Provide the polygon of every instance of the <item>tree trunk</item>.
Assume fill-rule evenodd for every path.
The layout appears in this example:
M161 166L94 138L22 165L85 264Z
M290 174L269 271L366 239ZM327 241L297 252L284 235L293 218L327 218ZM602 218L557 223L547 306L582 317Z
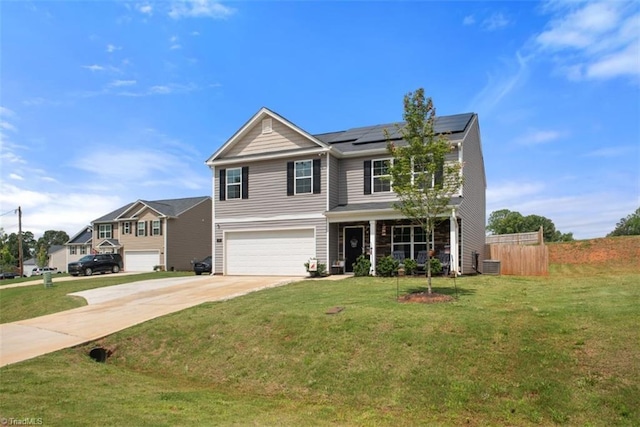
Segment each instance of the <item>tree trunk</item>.
M427 282L428 294L431 295L432 293L432 277L430 265L431 265L431 252L429 249L427 252L427 263L425 268L427 269Z

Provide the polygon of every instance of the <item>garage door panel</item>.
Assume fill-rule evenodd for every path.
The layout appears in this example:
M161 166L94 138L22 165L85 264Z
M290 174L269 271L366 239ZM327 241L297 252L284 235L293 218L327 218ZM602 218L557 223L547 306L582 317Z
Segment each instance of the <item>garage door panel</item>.
M153 271L155 266L161 264L159 253L158 251L125 251L125 271Z
M226 274L235 275L305 275L306 271L303 264L315 255L315 237L313 229L298 229L296 230L275 230L251 232L227 232L226 237Z

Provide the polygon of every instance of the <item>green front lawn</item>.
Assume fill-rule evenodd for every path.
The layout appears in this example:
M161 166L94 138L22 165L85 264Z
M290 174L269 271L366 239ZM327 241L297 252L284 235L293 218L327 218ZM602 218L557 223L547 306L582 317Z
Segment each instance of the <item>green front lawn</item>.
M403 304L396 302L396 285L401 293L424 286L424 279L352 278L340 281L309 280L223 302L205 304L133 327L94 343L51 354L0 369L0 416L16 418L41 417L45 425L83 426L88 425L264 425L291 426L314 425L408 425L640 425L640 329L640 273L584 275L562 271L545 278L477 276L457 279L458 299L450 304ZM97 343L115 351L105 364L95 363L86 354ZM454 280L435 278L434 291L454 294ZM339 314L325 314L330 308L345 307Z
M37 282L33 285L9 288L0 288L0 323L5 323L17 321L71 309L86 305L86 301L82 298L68 296L67 294L100 287L104 287L145 280L190 275L194 272L152 272L132 275L114 274L95 275L90 278L59 281L60 278L69 275L52 275L53 287L44 288L44 277L15 279L9 283L17 283L21 281Z

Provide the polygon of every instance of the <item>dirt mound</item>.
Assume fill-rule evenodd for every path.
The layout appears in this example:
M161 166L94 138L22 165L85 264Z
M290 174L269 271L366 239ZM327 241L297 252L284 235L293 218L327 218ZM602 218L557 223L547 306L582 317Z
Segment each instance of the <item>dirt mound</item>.
M621 237L601 238L563 243L550 243L547 245L549 252L549 264L602 264L615 262L627 265L636 265L640 271L640 236L619 236Z

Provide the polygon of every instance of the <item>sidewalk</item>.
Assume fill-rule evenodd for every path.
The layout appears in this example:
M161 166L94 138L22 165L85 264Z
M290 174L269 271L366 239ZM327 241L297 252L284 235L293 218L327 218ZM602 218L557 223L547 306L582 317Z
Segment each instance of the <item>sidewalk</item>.
M207 302L225 300L263 289L279 286L305 279L301 277L196 276L184 277L144 281L84 291L72 294L86 298L89 305L71 310L39 317L0 325L0 367L101 338L140 323ZM331 276L325 279L311 279L314 280L339 280L349 276Z

